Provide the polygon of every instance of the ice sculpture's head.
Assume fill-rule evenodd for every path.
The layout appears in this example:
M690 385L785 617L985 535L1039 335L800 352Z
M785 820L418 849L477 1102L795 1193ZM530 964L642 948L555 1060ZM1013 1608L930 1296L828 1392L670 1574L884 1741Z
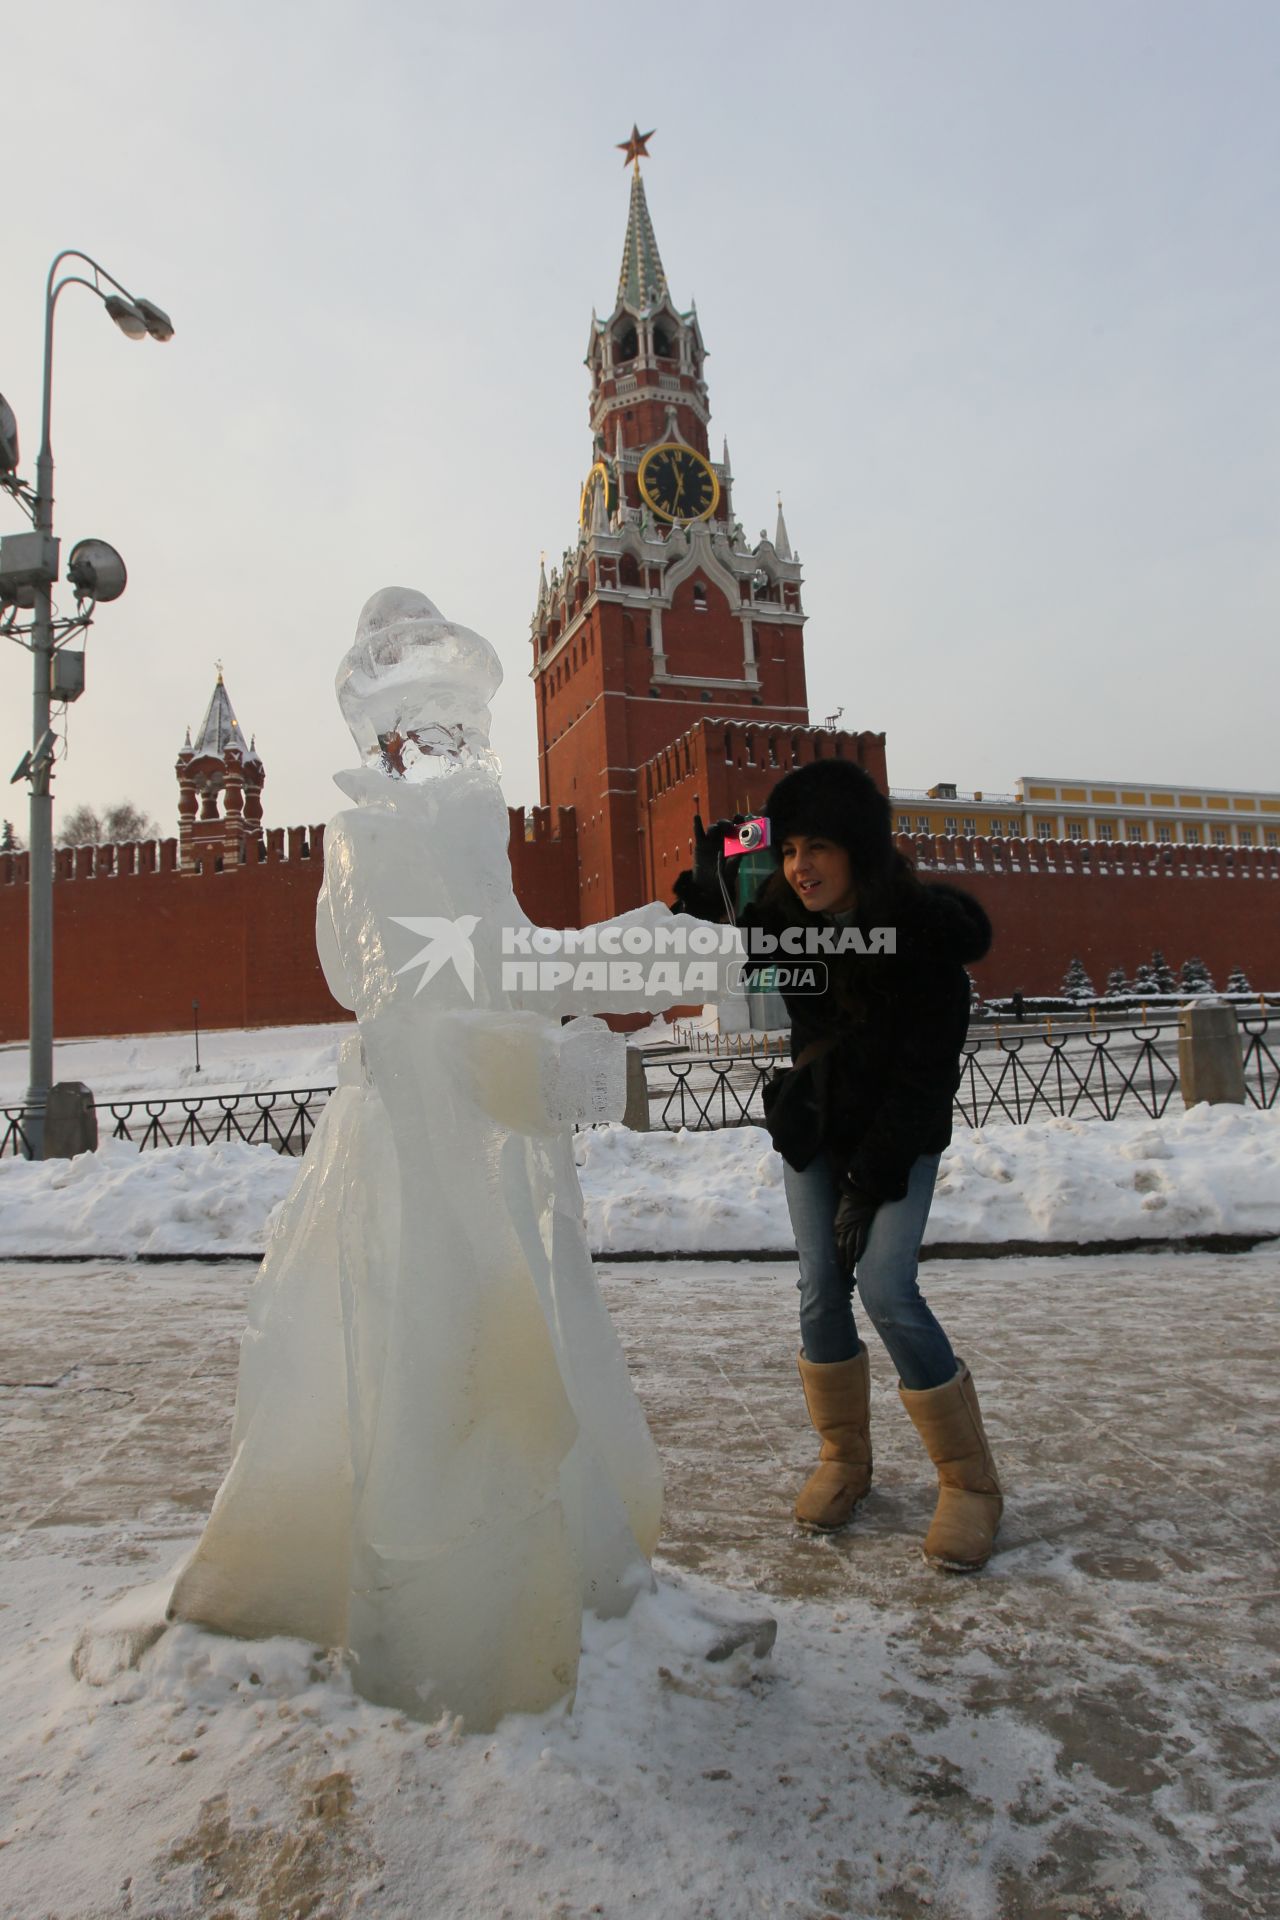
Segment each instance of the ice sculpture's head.
M445 619L431 600L415 590L392 587L372 595L360 613L354 643L341 662L335 681L339 704L365 764L391 776L418 781L462 764L497 766L489 750L490 702L503 677L496 650L481 635Z

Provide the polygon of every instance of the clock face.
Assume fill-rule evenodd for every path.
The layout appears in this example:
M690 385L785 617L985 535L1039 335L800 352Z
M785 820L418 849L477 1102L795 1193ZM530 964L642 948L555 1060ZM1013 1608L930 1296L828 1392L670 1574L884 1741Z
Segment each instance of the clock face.
M694 521L706 518L714 512L720 496L719 482L710 464L697 451L678 443L665 443L651 449L640 464L638 479L642 497L656 514L669 521Z
M580 526L587 526L593 513L595 495L598 490L603 492L606 515L611 515L617 506L617 491L611 474L604 461L597 461L591 469L582 489L579 522Z

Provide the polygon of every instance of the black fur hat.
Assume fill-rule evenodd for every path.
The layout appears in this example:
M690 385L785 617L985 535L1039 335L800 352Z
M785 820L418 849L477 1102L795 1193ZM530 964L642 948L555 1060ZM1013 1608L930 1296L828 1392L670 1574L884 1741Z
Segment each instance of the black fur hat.
M891 803L865 771L849 761L821 760L802 766L785 775L771 791L765 807L771 830L771 850L780 864L782 843L790 836L824 837L843 847L849 854L855 879L864 883L886 877L894 865Z

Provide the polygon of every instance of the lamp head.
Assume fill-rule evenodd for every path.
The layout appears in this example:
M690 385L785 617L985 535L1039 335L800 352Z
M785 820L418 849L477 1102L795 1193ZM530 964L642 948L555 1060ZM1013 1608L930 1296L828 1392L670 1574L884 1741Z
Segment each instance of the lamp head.
M104 306L117 326L130 340L140 340L146 337L150 330L147 320L137 305L131 300L117 294L104 296Z
M143 297L135 297L133 304L144 320L147 331L153 339L159 342L166 342L173 338L175 329L169 316L153 302Z

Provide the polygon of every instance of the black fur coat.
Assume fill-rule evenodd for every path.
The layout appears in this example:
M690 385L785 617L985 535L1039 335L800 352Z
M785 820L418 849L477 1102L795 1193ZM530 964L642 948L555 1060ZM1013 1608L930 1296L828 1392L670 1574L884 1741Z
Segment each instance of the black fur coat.
M834 1037L836 1044L815 1066L823 1105L823 1145L833 1166L877 1202L904 1196L911 1167L919 1156L943 1151L952 1138L952 1101L960 1081L960 1057L968 1027L970 992L965 968L988 952L992 935L987 913L973 897L949 885L921 883L904 861L854 924L868 942L872 927L893 926L895 951L814 956L827 967L825 989L817 993L782 991L792 1019L792 1059L812 1042ZM832 924L806 911L778 873L740 917L749 942L753 928L776 937L788 928ZM717 919L711 900L700 898L690 875L681 874L675 889L678 903L688 911ZM760 966L788 958L782 952L758 957Z

